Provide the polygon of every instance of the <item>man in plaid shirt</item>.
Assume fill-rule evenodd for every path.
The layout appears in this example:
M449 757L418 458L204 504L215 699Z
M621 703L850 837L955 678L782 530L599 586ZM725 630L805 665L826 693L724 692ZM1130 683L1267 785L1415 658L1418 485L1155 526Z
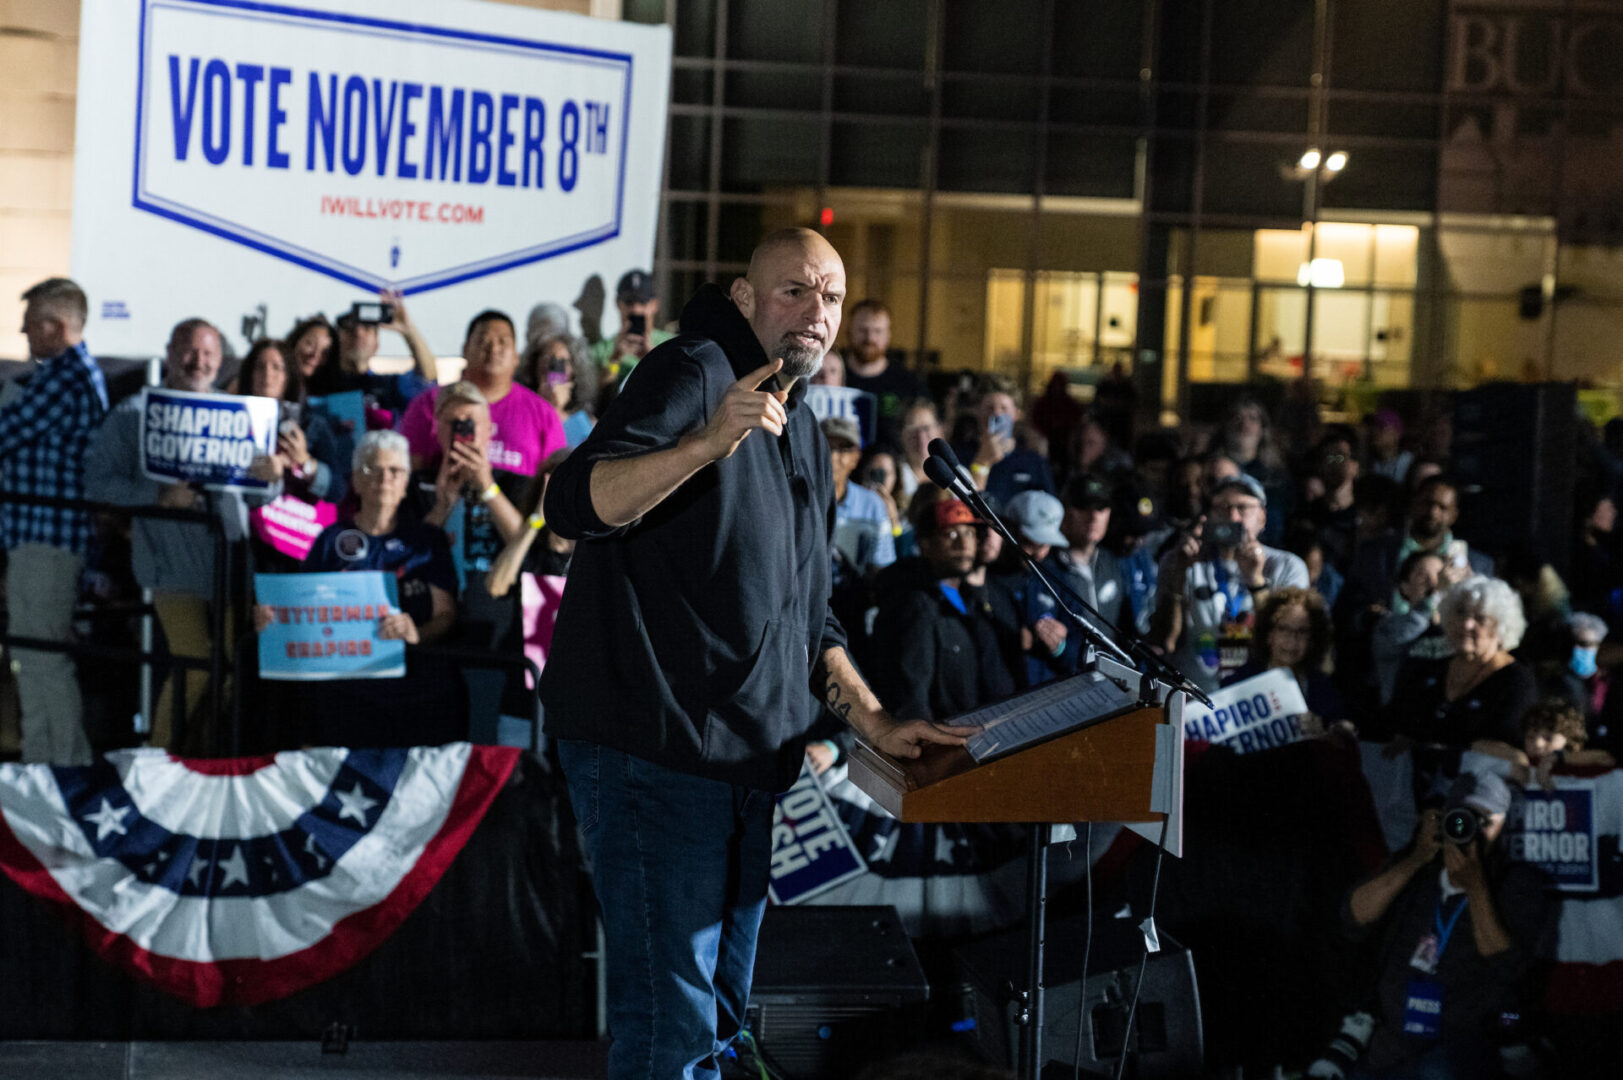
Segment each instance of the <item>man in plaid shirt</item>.
M85 451L109 407L103 375L82 342L88 307L84 292L71 280L53 277L34 286L22 295L26 305L22 329L38 365L22 395L0 409L0 488L7 492L83 499ZM0 539L7 551L7 596L10 634L59 641L70 640L72 615L91 526L84 511L0 502ZM91 764L91 749L83 727L80 690L72 657L67 654L17 649L12 656L22 710L22 758L25 763Z

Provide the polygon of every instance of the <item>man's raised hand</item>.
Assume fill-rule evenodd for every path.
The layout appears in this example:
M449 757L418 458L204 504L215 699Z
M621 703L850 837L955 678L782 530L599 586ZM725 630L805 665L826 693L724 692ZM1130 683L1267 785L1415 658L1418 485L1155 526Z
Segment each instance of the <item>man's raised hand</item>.
M755 429L762 429L780 437L788 421L784 406L773 393L757 389L782 368L782 359L777 359L743 377L730 386L720 404L700 435L712 460L720 460L731 456L747 435Z

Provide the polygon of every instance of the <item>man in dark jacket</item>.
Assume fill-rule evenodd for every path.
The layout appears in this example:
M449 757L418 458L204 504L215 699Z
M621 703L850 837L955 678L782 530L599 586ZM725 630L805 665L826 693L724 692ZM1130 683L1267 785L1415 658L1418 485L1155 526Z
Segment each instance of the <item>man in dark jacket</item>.
M883 697L896 716L944 720L1014 692L1013 680L1004 663L991 610L983 591L967 585L965 579L974 566L978 540L976 518L959 499L920 500L920 510L911 514L921 555L898 563L880 584L881 598L875 636L884 654L877 678Z
M743 1024L758 929L768 890L773 794L794 782L819 700L880 749L896 757L916 757L925 742L961 743L963 732L891 720L850 662L843 631L828 609L833 494L829 452L803 392L837 335L846 280L840 257L820 235L805 229L768 235L728 294L704 286L683 311L680 336L648 353L588 438L553 475L545 499L546 521L561 536L579 540L540 689L594 876L610 947L607 976L611 1034L609 1077L716 1077L719 1056Z

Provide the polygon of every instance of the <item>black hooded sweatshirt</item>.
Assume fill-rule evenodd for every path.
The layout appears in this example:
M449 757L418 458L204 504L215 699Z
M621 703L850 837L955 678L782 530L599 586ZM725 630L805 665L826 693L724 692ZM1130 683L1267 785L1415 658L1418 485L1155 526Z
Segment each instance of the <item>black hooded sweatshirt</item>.
M825 649L845 646L845 633L828 607L834 495L828 447L797 379L787 401L788 424L781 438L759 429L748 434L732 456L703 468L641 519L618 529L601 521L590 498L590 476L595 463L668 449L706 424L732 384L768 361L748 322L721 289L707 284L690 300L681 317L681 334L646 355L589 436L552 475L545 498L545 518L558 535L579 540L541 683L547 730L553 737L594 742L682 772L768 791L786 791L800 771L806 733L821 706L810 690Z

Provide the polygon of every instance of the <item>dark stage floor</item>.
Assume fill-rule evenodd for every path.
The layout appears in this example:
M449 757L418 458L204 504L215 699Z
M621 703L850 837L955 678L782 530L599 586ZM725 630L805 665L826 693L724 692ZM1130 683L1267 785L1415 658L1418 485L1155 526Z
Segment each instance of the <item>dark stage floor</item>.
M352 1043L345 1054L324 1054L314 1042L145 1042L123 1043L53 1042L0 1042L0 1076L12 1080L137 1080L271 1080L342 1077L346 1080L472 1080L522 1078L529 1080L589 1080L605 1075L606 1044L575 1042L446 1042L424 1043L400 1042Z

